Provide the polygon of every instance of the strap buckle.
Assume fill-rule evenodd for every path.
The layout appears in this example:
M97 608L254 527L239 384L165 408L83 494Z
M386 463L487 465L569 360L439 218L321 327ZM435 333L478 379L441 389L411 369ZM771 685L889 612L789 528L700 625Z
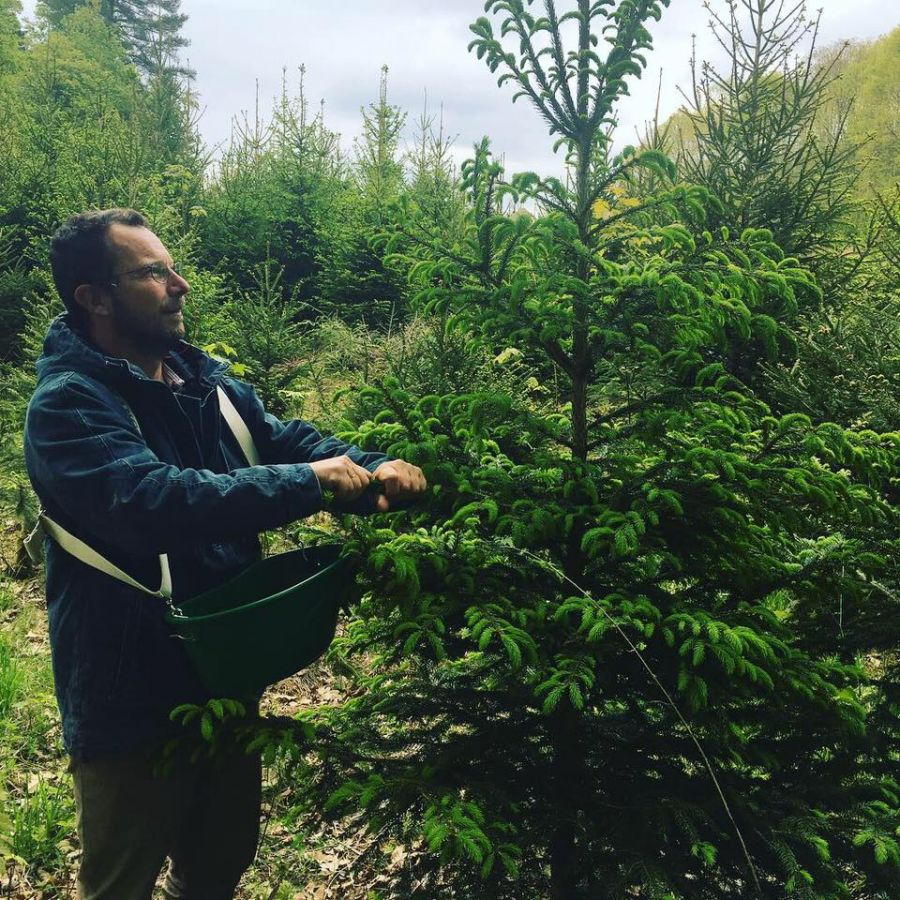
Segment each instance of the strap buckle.
M44 538L48 535L43 525L43 510L41 509L38 514L38 518L31 532L24 538L23 543L24 548L29 558L36 566L42 562L44 554Z

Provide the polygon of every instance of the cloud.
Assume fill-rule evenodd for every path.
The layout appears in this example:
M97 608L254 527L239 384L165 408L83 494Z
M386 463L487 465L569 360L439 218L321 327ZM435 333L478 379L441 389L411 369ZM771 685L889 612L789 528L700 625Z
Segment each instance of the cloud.
M204 110L199 129L210 147L228 140L232 118L243 110L254 111L257 83L261 112L268 114L285 78L290 92L297 92L300 64L306 65L305 94L314 110L324 98L326 125L341 133L343 146L349 151L361 125L360 108L377 99L381 65L389 66L389 101L408 111L406 140L411 140L427 94L429 111L436 114L442 105L445 131L457 136L456 153L461 159L470 153L471 144L487 134L512 171L530 168L549 174L561 174L561 158L551 155L552 140L537 112L526 101L511 104L512 86L497 90L495 74L465 48L472 37L468 25L484 13L482 0L257 0L183 0L183 9L189 16L184 32L191 42L186 55L198 74L196 85ZM661 114L665 118L682 103L677 85L689 86L692 35L696 35L700 58L722 57L707 27L708 16L700 0L674 0L660 23L650 23L655 42L643 79L631 82L631 95L620 104L617 143L634 143L635 133L655 112L660 69L662 73ZM824 8L820 46L846 38L871 38L889 30L899 17L886 21L886 0L816 0ZM25 0L26 12L33 13L34 0ZM713 0L713 8L725 9L724 0Z

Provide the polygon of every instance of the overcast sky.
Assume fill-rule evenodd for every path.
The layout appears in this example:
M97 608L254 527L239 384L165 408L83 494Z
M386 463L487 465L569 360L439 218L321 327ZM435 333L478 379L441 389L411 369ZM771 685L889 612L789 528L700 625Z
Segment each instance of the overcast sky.
M471 144L487 134L496 153L503 153L509 172L530 169L549 174L559 171L560 163L551 153L552 142L535 110L523 99L512 105L512 84L497 89L495 75L466 48L471 36L468 25L485 12L481 0L182 0L182 10L189 16L184 33L192 42L184 54L195 71L203 112L199 126L210 148L228 141L233 116L254 107L257 80L261 110L267 114L285 76L291 91L297 91L300 64L306 65L306 94L315 105L324 100L326 126L339 133L347 150L360 130L360 107L377 99L381 65L388 65L388 100L409 112L406 141L412 141L415 123L427 102L430 113L443 112L444 130L455 138L455 154L460 161L470 155ZM653 115L660 72L663 80L661 111L663 118L680 106L679 87L690 83L691 34L697 34L699 57L716 60L720 55L707 27L708 14L700 0L672 0L660 23L652 24L655 45L642 81L634 83L619 111L618 144L634 142L635 129ZM893 0L817 0L809 9L823 8L820 47L846 39L867 40L886 33L900 23L900 6ZM35 0L23 0L26 13L33 11ZM711 0L714 8L724 10L726 0ZM558 9L570 8L569 0L559 0Z

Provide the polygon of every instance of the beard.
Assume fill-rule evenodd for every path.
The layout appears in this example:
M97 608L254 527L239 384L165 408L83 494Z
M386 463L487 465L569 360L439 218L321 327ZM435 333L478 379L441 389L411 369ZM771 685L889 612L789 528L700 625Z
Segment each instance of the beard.
M161 309L153 313L133 310L120 301L116 301L112 307L114 326L119 335L134 347L142 352L162 357L177 346L185 335L184 317L165 313Z

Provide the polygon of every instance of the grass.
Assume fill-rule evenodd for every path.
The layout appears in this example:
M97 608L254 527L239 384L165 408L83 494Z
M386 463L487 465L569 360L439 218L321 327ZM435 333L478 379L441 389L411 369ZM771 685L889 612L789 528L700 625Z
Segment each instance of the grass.
M24 680L24 676L18 661L11 648L9 638L0 631L0 722L8 722L13 709L14 705L21 695Z
M16 605L16 600L15 593L4 583L0 581L0 615L7 613L14 609Z
M26 873L33 874L42 871L52 872L64 868L70 839L75 827L75 814L70 785L65 781L50 782L39 779L34 788L17 801L13 801L9 816L11 827L9 846L13 854L25 862Z
M72 896L70 855L75 841L75 820L71 784L65 773L66 759L61 746L60 731L53 697L52 676L40 584L36 581L16 582L0 579L0 777L0 863L6 868L0 895L19 898L51 898Z

